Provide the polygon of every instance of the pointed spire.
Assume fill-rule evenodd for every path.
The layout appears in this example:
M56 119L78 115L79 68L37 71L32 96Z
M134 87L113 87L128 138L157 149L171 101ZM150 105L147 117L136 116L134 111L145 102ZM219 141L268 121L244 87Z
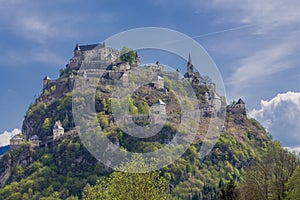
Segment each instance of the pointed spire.
M79 51L80 49L79 45L77 43L74 50L75 51Z
M190 53L189 52L188 63L188 64L192 64L192 61Z
M245 104L245 103L240 97L238 101L236 104Z

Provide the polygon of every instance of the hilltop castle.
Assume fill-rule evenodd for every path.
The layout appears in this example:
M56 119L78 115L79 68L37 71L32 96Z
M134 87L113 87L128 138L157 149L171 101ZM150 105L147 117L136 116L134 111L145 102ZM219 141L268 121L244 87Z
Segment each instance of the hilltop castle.
M76 44L72 57L66 67L67 70L78 71L83 64L84 66L84 70L80 70L81 76L86 77L97 77L98 74L95 69L102 71L102 77L99 77L100 81L105 79L105 83L115 83L115 80L122 80L125 87L128 82L128 75L132 67L140 67L140 59L137 53L135 55L135 62L131 64L125 62L120 59L121 51L106 46L104 42L100 44L82 45ZM200 109L202 110L204 116L219 116L224 114L226 106L225 97L221 97L216 91L216 85L213 83L209 83L203 82L203 79L199 72L194 70L194 68L191 55L189 54L186 67L186 72L183 77L186 80L191 83L192 87L196 90L204 86L208 88L208 91L202 93L204 104ZM158 89L164 89L164 76L179 78L179 71L173 72L165 71L163 66L158 62L155 64L150 64L144 65L145 68L154 71L158 74L157 79L153 80L152 86ZM60 80L51 80L50 77L46 76L43 81L43 86L44 90L49 90L55 86L55 89L63 91L67 90L71 91L73 87L74 81L73 73L71 73L68 78L68 82Z
M149 86L161 91L167 93L169 88L165 82L165 78L176 80L180 80L179 71L173 72L164 70L164 66L157 61L155 64L148 64L141 66L140 58L136 52L135 55L135 60L131 63L122 60L121 51L106 46L104 42L100 44L82 45L76 44L72 57L64 70L68 72L63 76L56 80L51 80L51 78L46 75L43 81L43 88L44 92L55 91L58 93L63 93L72 91L75 79L74 74L87 78L88 77L93 77L98 78L102 84L116 84L119 80L125 88L127 87L129 82L129 76L133 68L138 67L142 67L148 70L151 70L157 74ZM186 72L183 77L184 80L188 81L196 92L201 103L199 105L201 116L206 117L220 117L224 116L226 111L232 113L239 113L245 116L246 112L244 103L241 99L237 104L228 106L227 107L225 98L219 95L216 90L216 85L210 81L205 81L203 76L197 71L196 71L192 62L192 56L189 54L187 59ZM31 130L24 130L26 137ZM162 104L159 108L167 106Z

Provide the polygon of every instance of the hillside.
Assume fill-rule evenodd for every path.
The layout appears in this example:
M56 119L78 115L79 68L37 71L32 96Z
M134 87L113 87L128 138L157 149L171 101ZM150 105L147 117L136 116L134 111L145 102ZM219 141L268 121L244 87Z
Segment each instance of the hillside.
M77 75L77 65L71 63L65 69L61 70L60 77L56 80L50 80L45 76L43 92L28 109L23 124L22 130L24 141L19 147L5 154L0 160L0 180L2 188L0 190L0 199L40 199L45 196L54 199L81 199L83 189L87 184L94 185L99 178L111 174L112 170L96 160L84 146L75 129L72 111L72 92L74 81L73 77ZM271 144L271 140L262 126L256 120L247 118L243 101L226 106L224 99L219 98L219 109L208 105L216 99L207 100L206 95L213 95L217 96L212 83L196 83L192 85L195 90L197 98L203 108L202 115L195 140L185 153L175 162L159 171L160 175L169 182L170 193L173 199L216 199L220 196L221 188L231 180L240 180L246 168L253 165L267 150ZM151 107L159 100L166 104L165 113L172 116L156 136L143 139L138 139L128 135L117 126L113 116L111 102L116 102L121 108L124 102L114 99L112 95L114 85L113 76L123 76L128 70L121 67L137 67L137 55L134 59L124 61L120 60L107 68L107 71L97 85L95 100L95 107L98 123L109 139L115 143L119 143L126 150L136 152L149 152L161 148L172 140L177 131L180 119L176 117L181 110L179 105L182 100L187 107L193 107L195 102L176 98L173 88L177 88L177 92L184 89L176 85L171 76L164 76L164 83L162 87L155 82L141 86L128 98L130 115L145 116ZM210 154L201 160L198 153L200 149L211 118L216 119L226 113L225 123L220 137ZM52 128L59 119L65 132L60 138L52 140ZM44 145L33 147L31 141L26 141L34 135L38 136ZM136 119L133 123L143 126L149 124L149 120L143 118L142 120ZM185 76L192 81L196 79L201 82L201 78L191 72Z

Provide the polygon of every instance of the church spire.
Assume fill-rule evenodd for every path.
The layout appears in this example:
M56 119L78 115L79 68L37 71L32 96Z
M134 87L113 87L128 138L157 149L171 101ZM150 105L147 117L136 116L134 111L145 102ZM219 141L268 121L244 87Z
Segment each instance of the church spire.
M189 55L187 65L187 73L190 77L191 76L195 73L194 72L191 56L189 52Z
M190 53L189 54L188 61L188 65L193 63L192 62L192 61Z

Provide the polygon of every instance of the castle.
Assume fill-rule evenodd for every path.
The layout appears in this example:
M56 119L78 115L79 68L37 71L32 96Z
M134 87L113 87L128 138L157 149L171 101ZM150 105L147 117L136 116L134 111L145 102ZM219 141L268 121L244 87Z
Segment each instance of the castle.
M100 82L104 83L114 84L120 80L121 80L123 86L127 88L129 76L133 68L141 66L140 58L135 51L135 59L133 63L129 63L121 59L121 51L109 47L108 48L104 42L100 44L82 45L76 44L72 57L64 70L69 71L65 75L56 80L51 80L51 78L47 76L43 79L43 92L54 91L62 93L71 92L75 81L74 75L76 74L83 77L91 77L100 78ZM224 116L226 111L234 113L238 112L246 116L246 112L244 103L241 99L235 105L227 106L226 104L225 97L220 96L216 91L216 85L213 83L206 83L199 72L195 70L192 61L192 56L189 54L186 67L186 72L183 77L184 80L188 81L199 96L201 103L199 106L201 116L206 117L220 117ZM164 66L157 62L154 64L147 64L143 66L145 69L154 71L157 75L151 82L150 86L156 89L167 93L168 89L165 83L164 77L175 80L179 80L179 71L174 72L166 71L164 70ZM53 128L53 139L56 139L60 137L64 134L64 129L58 121ZM160 100L157 104L152 106L156 109L155 113L166 114L166 104ZM12 139L12 146L16 146L20 143L21 139L17 137ZM22 131L25 137L29 137L31 131L27 128ZM33 137L31 141L35 141L35 145L37 146L39 138ZM99 77L99 70L102 73L100 73L102 77ZM135 116L139 118L144 116ZM83 69L80 67L83 65Z
M73 52L73 56L65 68L72 71L77 71L79 76L88 77L95 77L100 78L100 82L113 84L120 79L125 88L128 83L128 76L132 68L141 66L140 59L137 53L135 53L135 62L131 64L120 59L121 51L105 46L105 42L99 44L81 45L76 44ZM191 55L189 54L186 67L186 72L183 77L186 80L191 83L192 87L196 90L201 90L201 87L206 86L209 90L201 94L203 95L204 103L200 108L203 116L223 116L226 110L226 106L225 97L220 96L216 91L216 87L214 83L207 83L203 81L203 78L198 71L194 71L194 68ZM168 76L167 77L175 80L179 78L179 71L173 72L165 71L163 66L158 62L155 64L147 64L143 66L146 69L154 71L158 74L157 79L152 81L152 86L158 89L165 89L164 81L163 77ZM56 80L51 80L50 77L46 76L43 81L43 86L44 90L49 90L55 86L56 90L63 91L67 90L71 91L73 89L74 81L73 73L71 73L68 78L67 82L60 79ZM100 71L103 77L99 77L99 71ZM81 65L83 65L84 70L80 69Z
M106 47L105 42L101 43L103 44L80 45L76 44L73 57L70 59L70 63L66 67L69 68L73 70L78 70L82 64L84 60L89 60L89 62L97 62L98 68L105 68L109 65L114 62L118 59L120 55L119 51L109 47Z

